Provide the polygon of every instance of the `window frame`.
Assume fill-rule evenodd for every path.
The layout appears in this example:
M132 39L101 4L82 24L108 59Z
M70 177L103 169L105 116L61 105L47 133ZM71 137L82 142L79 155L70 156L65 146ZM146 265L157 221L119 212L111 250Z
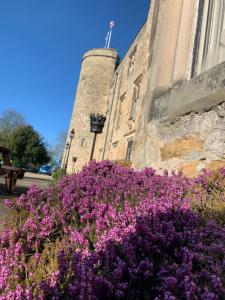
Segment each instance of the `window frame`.
M202 10L198 17L201 18L200 35L197 31L196 34L200 37L196 39L196 43L199 44L197 55L197 60L194 56L194 61L196 61L195 67L192 76L195 76L209 69L223 61L225 61L225 57L221 60L221 47L225 47L221 45L222 34L225 33L225 0L205 0L203 8L200 7Z
M129 60L128 67L127 76L128 76L133 72L135 64L136 58L137 46L136 44L132 51L130 55L129 56Z
M128 141L127 145L126 160L127 161L131 161L131 157L133 148L134 142L135 141L132 140Z
M117 131L120 127L122 117L123 113L123 104L126 96L126 92L122 94L119 99L119 106L117 112L116 125L116 129Z
M140 93L142 77L142 74L138 76L138 77L134 82L133 94L132 99L131 105L130 109L129 120L135 120L135 119L137 112L138 105L138 101L140 98Z

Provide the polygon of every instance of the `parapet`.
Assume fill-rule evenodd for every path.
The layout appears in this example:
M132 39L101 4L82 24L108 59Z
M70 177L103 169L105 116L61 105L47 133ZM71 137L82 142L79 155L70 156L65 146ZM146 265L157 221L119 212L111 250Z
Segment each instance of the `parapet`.
M83 62L86 58L91 57L98 57L109 58L113 59L118 60L118 54L116 49L110 48L97 48L90 50L86 52L83 56Z

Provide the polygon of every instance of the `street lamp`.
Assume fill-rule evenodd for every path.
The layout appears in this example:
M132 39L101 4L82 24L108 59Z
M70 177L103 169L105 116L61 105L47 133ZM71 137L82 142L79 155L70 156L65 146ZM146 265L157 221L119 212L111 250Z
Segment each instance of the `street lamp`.
M65 169L65 163L67 155L67 152L69 148L69 143L67 143L65 147L65 154L63 158L64 158L63 161L62 165L62 169Z
M102 115L93 113L90 116L90 132L92 132L94 133L94 137L91 151L90 160L91 162L93 158L94 151L96 140L97 134L103 133L102 132L106 119L106 117Z
M74 139L75 135L74 129L72 129L69 135L70 139L70 142L66 144L68 145L69 144L68 148L66 161L65 164L65 171L67 171L68 162L69 156L70 151L71 147L72 140Z

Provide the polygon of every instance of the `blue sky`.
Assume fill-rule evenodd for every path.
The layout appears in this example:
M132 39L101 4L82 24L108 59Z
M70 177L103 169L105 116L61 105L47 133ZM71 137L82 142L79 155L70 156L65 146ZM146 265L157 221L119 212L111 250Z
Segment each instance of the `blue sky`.
M108 27L108 22L113 19L116 23L113 34L111 47L116 48L122 58L130 43L146 19L150 3L150 0L117 0L111 1L103 0L0 0L0 113L6 109L13 109L23 114L27 120L45 139L49 144L53 144L59 132L68 128L72 111L74 99L80 71L80 64L83 53L92 48L103 47Z

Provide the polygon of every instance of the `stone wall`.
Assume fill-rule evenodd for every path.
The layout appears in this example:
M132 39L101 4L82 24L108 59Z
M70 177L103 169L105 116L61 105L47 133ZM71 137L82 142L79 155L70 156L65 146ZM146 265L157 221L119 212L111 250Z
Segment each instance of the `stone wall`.
M87 52L83 57L78 87L73 111L69 131L74 127L75 133L75 137L72 143L68 159L68 166L67 171L71 173L75 170L81 169L83 165L87 164L89 160L93 138L93 134L90 131L90 113L105 113L107 106L108 97L111 81L117 65L118 57L116 50L112 49L94 49ZM77 162L73 167L73 157L77 157ZM67 157L67 152L65 149L64 154L64 158ZM69 141L69 133L68 132L68 141Z
M189 176L194 176L204 168L211 168L220 167L225 165L225 102L207 111L201 111L197 113L190 113L176 118L173 124L167 119L161 119L150 122L145 129L145 139L138 145L135 153L134 154L133 166L137 168L142 168L146 166L151 166L161 171L166 170L173 170L180 171Z
M99 156L96 152L96 158L99 160L105 159L120 160L126 159L127 143L134 138L137 124L136 122L136 118L130 118L134 89L137 82L140 82L140 90L136 108L136 115L142 114L142 108L140 100L144 97L146 86L147 64L148 60L147 51L148 44L146 42L146 22L130 46L126 55L114 75L109 96L108 108L106 112L107 120L105 134L103 138L105 141L104 145L99 146ZM129 66L133 63L132 67Z
M136 150L133 154L133 166L137 168L142 168L147 165L155 168L159 170L174 170L181 171L190 176L195 176L202 168L211 168L220 167L225 165L225 86L224 82L225 78L225 62L224 62L199 75L191 80L180 82L180 85L170 89L152 102L151 121L147 123L144 129L139 135Z
M94 155L95 160L109 159L119 161L127 160L128 146L132 141L132 150L130 160L134 168L140 169L148 166L154 167L160 172L166 169L180 171L189 176L195 176L202 168L217 168L224 165L225 153L225 61L194 78L195 68L201 60L202 49L199 45L199 39L202 34L202 14L205 10L202 0L151 0L151 7L146 22L131 44L120 65L116 68L117 55L115 51L108 49L101 49L95 50L101 55L96 57L96 53L92 51L86 57L83 63L76 99L75 108L72 119L70 129L74 127L78 135L72 148L71 156L79 156L77 171L88 161L93 136L89 132L89 113L94 111L104 113L107 118L103 134L98 137ZM84 136L87 144L80 145ZM104 56L108 50L111 58Z

